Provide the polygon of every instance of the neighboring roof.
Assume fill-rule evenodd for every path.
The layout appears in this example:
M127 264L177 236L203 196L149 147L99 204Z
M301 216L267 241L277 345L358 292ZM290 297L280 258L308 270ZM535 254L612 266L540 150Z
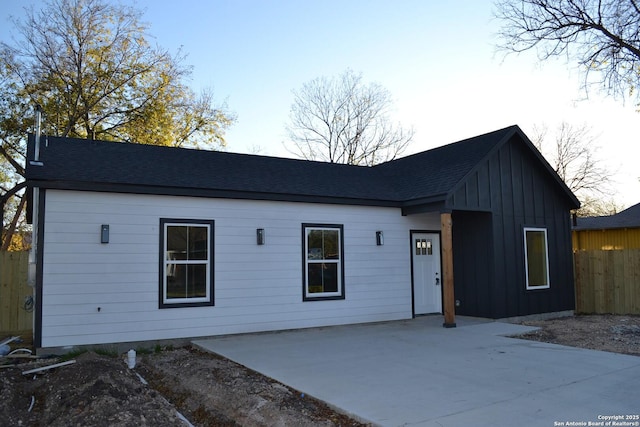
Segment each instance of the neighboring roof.
M576 226L573 227L574 230L599 230L608 229L631 228L640 228L640 203L630 207L616 214L608 216L590 217L580 217L576 218Z
M529 146L529 142L517 125L371 167L367 167L222 152L54 137L43 137L40 154L41 166L27 165L27 178L31 184L51 188L82 189L92 190L279 200L306 201L402 206L406 202L431 198L444 201L447 194L496 149L518 133ZM28 158L32 160L33 144L29 144L30 150ZM544 160L544 165L555 175Z

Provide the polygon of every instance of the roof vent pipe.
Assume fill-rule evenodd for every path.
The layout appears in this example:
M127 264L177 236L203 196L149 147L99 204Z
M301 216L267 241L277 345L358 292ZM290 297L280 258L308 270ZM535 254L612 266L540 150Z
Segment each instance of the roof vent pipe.
M40 150L40 145L41 125L42 109L40 105L36 103L35 110L35 141L34 158L34 162L39 162Z

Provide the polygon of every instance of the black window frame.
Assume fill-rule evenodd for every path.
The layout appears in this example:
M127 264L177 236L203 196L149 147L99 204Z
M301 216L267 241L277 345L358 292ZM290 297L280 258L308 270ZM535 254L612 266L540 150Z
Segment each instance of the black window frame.
M301 250L302 254L302 293L303 301L341 300L345 300L345 283L344 266L345 262L344 255L344 226L341 224L303 223L301 228L302 240ZM307 229L334 229L339 231L339 252L338 271L339 289L335 294L314 296L312 293L307 292L309 279L308 275L307 240Z
M214 306L215 302L214 283L215 271L214 267L215 263L215 220L171 218L160 218L159 243L159 308L180 308L193 307ZM188 226L193 225L209 226L207 260L209 276L207 285L209 296L206 301L191 301L187 299L183 302L165 302L166 259L166 236L165 234L166 226L171 224Z

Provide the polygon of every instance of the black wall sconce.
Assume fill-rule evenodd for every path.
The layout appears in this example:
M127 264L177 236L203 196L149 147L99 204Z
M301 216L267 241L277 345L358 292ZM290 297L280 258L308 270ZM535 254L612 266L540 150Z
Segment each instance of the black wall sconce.
M383 232L381 231L376 231L376 245L380 246L384 245L384 239Z
M109 226L108 224L105 224L101 225L101 243L109 243Z
M265 230L262 228L258 228L256 231L257 245L264 245L265 243Z

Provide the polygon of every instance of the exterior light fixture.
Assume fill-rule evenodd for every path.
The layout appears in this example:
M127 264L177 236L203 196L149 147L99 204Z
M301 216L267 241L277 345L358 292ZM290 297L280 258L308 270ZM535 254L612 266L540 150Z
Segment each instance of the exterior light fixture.
M105 224L101 225L101 243L109 243L109 226L108 224Z
M256 231L257 245L264 245L265 243L265 230L262 228L258 228Z
M384 239L383 232L381 231L376 231L376 245L380 246L384 245Z

